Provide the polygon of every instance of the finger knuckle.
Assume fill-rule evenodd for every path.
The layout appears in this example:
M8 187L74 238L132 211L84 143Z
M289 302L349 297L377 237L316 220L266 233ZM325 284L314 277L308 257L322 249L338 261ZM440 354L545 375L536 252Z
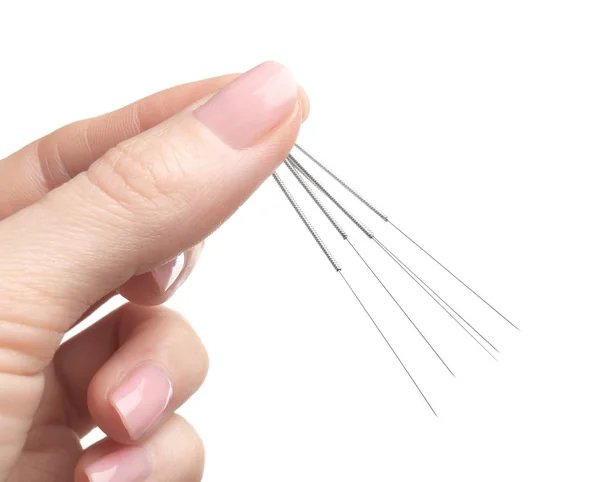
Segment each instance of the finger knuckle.
M205 346L201 339L192 326L186 322L186 332L190 345L190 352L194 352L194 357L197 361L196 365L196 373L194 377L197 381L198 388L203 383L207 376L210 364L209 356Z
M137 139L121 143L107 151L100 159L93 164L86 173L90 181L113 200L128 207L149 203L155 205L161 203L168 202L177 196L182 184L187 177L180 158L182 154L167 137L146 139Z
M205 449L203 441L197 432L189 422L179 415L174 415L173 422L180 441L186 440L185 446L186 450L182 454L185 460L186 469L185 472L190 475L195 477L199 477L203 474L205 462Z
M171 330L176 330L179 334L178 338L184 341L180 346L180 354L187 357L192 355L195 361L190 368L190 379L193 383L193 389L195 390L199 388L207 377L210 363L208 353L200 337L190 322L181 315L176 314L171 318L172 326Z
M41 326L37 326L23 319L16 320L3 317L0 321L0 373L27 377L36 375L43 371L51 362L54 354L54 350L59 346L63 333Z
M205 460L205 449L204 444L201 438L197 432L190 426L190 446L191 452L190 457L193 467L192 471L200 476L203 473Z

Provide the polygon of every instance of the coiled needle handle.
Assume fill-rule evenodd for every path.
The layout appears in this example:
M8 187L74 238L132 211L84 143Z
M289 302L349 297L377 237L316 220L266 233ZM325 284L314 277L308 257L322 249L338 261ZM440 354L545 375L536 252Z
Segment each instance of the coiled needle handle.
M314 228L285 185L277 173L275 171L272 175L282 191L304 224L327 258L333 267L337 272L341 272L341 267L335 259Z
M307 157L311 160L331 177L334 179L348 191L359 200L373 212L386 222L388 221L388 216L386 215L369 202L354 189L347 184L340 178L334 173L298 144L295 144L295 147L303 153Z

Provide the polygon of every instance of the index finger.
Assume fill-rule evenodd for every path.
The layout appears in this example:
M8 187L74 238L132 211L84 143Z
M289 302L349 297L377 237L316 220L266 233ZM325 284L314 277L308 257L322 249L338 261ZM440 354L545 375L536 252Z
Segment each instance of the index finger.
M87 169L91 164L108 150L121 142L157 125L192 103L220 89L236 78L239 74L230 74L178 86L156 93L117 110L97 117L83 120L67 125L32 143L4 159L0 161L0 220L39 200L49 191L66 182L79 173Z

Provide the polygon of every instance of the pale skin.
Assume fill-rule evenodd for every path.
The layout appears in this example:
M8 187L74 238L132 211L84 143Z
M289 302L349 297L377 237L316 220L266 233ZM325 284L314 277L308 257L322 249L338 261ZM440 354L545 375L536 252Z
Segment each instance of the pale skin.
M200 480L204 466L204 447L192 425L172 413L200 388L208 369L207 353L191 325L175 312L160 306L182 285L196 264L205 238L234 212L283 160L292 147L309 110L308 97L285 68L269 62L240 77L230 75L179 86L141 100L118 111L65 126L0 161L0 482L161 482L187 482ZM130 302L63 344L65 333L118 292ZM93 428L99 426L108 438L83 451L79 440Z

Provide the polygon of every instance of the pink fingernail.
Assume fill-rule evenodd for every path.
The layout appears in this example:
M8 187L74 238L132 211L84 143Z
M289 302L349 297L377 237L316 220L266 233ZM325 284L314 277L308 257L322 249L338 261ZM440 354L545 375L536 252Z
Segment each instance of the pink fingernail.
M85 471L90 482L143 482L150 476L151 472L150 464L143 449L135 447L125 448L110 454L91 464Z
M176 258L152 270L151 272L161 292L165 292L175 283L182 271L185 263L184 255L181 255Z
M172 384L167 374L161 367L149 364L137 368L124 379L120 384L109 396L109 401L118 413L132 439L137 440L162 416L170 401L173 393Z
M196 109L195 114L213 133L230 146L239 149L247 148L253 145L294 111L297 102L298 92L298 86L291 73L277 62L265 62L239 77L221 90L205 104Z

